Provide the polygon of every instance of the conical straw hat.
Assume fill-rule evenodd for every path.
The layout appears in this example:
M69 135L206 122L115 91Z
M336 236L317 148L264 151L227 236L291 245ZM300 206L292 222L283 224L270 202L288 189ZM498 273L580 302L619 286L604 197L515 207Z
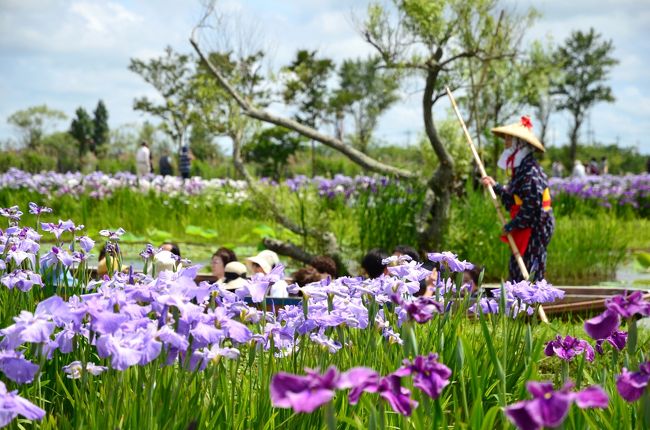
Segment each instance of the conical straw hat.
M497 127L491 130L494 134L500 137L504 137L508 135L516 137L530 144L537 149L545 153L545 148L532 131L532 123L528 116L522 116L520 122L508 125Z

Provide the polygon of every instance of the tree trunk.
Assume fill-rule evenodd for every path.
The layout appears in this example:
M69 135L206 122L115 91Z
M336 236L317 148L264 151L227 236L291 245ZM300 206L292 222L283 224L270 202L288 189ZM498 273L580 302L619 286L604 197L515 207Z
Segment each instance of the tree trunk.
M575 161L577 157L577 153L579 130L581 125L581 121L578 117L574 118L574 123L572 128L570 132L570 154L569 152L570 158L570 166L573 166Z
M428 208L428 215L425 225L419 228L419 247L421 251L440 250L444 242L444 237L449 221L451 197L453 188L454 168L454 162L450 155L439 138L434 122L432 109L435 86L440 69L434 66L427 73L426 83L422 101L425 130L428 139L440 162L438 167L427 184L429 188L429 200L431 204ZM436 54L436 62L442 55L440 49Z

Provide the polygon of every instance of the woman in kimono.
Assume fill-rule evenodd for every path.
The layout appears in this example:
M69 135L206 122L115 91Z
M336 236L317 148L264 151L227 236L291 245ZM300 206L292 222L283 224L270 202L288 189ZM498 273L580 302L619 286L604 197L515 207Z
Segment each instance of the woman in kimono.
M530 281L544 279L546 270L547 248L554 230L555 223L552 209L547 177L534 155L535 151L545 152L545 148L532 132L532 124L529 117L523 116L520 122L492 129L493 134L505 139L505 148L498 161L498 166L511 176L509 183L505 186L498 183L488 175L481 180L485 186L491 185L506 207L510 211L511 219L503 228L502 241L507 242L505 235L511 233L530 275ZM509 281L517 282L524 279L513 254L509 264Z

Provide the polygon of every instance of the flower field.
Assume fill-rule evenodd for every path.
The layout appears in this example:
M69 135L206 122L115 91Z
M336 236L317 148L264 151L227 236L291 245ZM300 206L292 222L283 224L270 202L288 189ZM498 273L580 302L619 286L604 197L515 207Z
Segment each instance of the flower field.
M33 204L28 207L13 207L1 210L9 225L1 231L0 354L2 426L45 428L351 428L355 429L508 428L534 429L548 427L613 429L650 427L649 332L637 328L636 317L650 315L650 304L637 292L608 299L605 313L539 324L535 308L563 297L563 292L546 283L506 284L492 293L481 290L475 298L462 286L462 271L472 265L449 252L431 253L427 258L442 265L434 298L412 296L429 272L418 263L393 257L388 275L373 280L351 277L323 281L303 287L291 286L289 291L302 297L300 304L278 308L266 294L268 286L284 276L282 265L267 275L257 275L234 293L210 283L195 284L196 266L159 272L153 263L157 249L148 245L142 253L144 273L123 270L120 247L123 230L101 230L98 235L109 243L109 276L94 281L86 267L97 249L88 229L71 221L60 221L46 209Z
M72 219L86 226L89 234L95 241L101 239L97 232L108 227L122 227L128 232L121 240L128 250L126 257L132 262L146 242L158 244L166 240L179 241L188 252L187 257L195 262L207 262L216 248L226 246L240 250L241 254L253 253L263 237L271 237L304 244L318 254L320 245L286 230L271 217L269 210L250 195L242 181L193 179L184 182L176 177L151 176L140 180L131 173L109 174L53 173L30 174L13 169L0 176L0 206L19 205L24 208L32 201L49 205L61 219ZM647 212L648 175L620 177L591 177L583 182L568 179L552 182L554 211L558 230L549 247L549 277L557 284L590 284L614 279L618 267L629 258L629 250L647 250L650 243L650 224ZM350 273L356 273L354 263L369 249L379 246L388 250L399 244L416 244L418 217L422 208L424 188L417 183L401 182L380 177L349 177L338 175L331 179L297 177L278 184L263 180L262 188L286 214L304 226L316 226L337 236L343 255L350 262ZM458 200L452 207L450 230L445 248L486 268L486 279L493 283L507 275L508 248L493 241L500 234L494 210L482 193L468 189L465 197ZM611 208L601 203L606 195ZM598 187L599 193L585 191Z

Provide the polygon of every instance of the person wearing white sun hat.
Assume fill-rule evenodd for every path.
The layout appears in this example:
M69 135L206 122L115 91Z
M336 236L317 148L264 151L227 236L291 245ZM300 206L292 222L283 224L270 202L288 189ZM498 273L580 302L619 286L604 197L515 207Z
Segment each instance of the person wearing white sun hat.
M531 281L544 279L546 268L546 250L554 230L555 223L551 205L551 198L546 175L533 155L535 151L545 152L545 148L532 131L533 125L528 116L522 116L520 122L494 128L491 131L497 136L505 139L505 148L498 161L498 166L511 175L511 180L505 187L497 183L492 177L486 176L481 180L485 186L491 185L510 213L512 219L504 226L502 240L505 241L505 234L510 232L531 275ZM511 281L521 281L523 277L514 256L512 255L509 267L509 277Z
M278 255L274 252L270 250L263 250L255 256L247 258L247 260L250 264L252 273L257 273L268 274L280 263ZM283 298L289 297L287 289L288 285L285 280L278 280L270 286L270 289L268 293L268 297Z
M223 287L228 290L235 290L247 284L247 267L242 262L234 261L227 264L224 269L224 278L222 282Z

